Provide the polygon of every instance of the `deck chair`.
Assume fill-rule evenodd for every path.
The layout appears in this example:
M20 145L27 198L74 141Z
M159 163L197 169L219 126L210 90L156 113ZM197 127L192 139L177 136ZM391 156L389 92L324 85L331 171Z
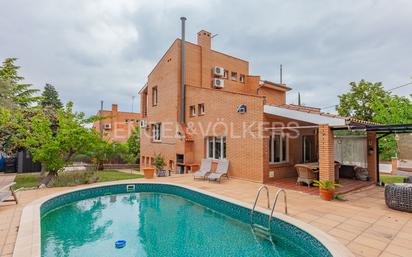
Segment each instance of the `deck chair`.
M16 195L12 187L15 183L13 180L6 179L2 180L0 176L0 202L4 202L13 201L17 204L18 202ZM11 197L14 199L9 199ZM12 179L14 179L13 177Z
M295 183L299 184L303 182L303 183L307 184L308 187L308 189L313 182L313 181L317 179L317 176L312 169L312 168L306 165L302 164L296 164L295 167L297 171L298 175L297 182Z
M220 183L222 177L224 176L229 179L228 174L229 161L225 159L218 161L218 164L215 172L210 174L208 177L209 182L212 180L217 181Z
M200 167L198 171L194 173L193 174L194 179L199 178L205 179L210 172L211 172L212 160L210 159L202 159Z

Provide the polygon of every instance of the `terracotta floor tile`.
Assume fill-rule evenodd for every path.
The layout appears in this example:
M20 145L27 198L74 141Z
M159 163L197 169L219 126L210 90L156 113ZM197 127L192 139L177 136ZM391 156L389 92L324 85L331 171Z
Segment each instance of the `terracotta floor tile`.
M387 252L401 256L408 257L412 256L412 249L407 249L409 248L403 247L392 243L384 250Z

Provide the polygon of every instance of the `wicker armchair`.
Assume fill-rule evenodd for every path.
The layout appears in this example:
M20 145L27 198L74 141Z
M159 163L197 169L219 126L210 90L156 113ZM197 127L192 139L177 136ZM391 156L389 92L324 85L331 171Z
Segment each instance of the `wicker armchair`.
M385 199L386 205L390 208L402 211L411 212L412 212L412 184L406 183L394 183L396 184L391 184L385 185Z
M295 167L296 169L298 174L297 183L298 184L302 182L308 185L309 188L312 183L313 183L313 180L319 179L317 178L317 174L312 170L312 168L306 165L302 164L296 164Z

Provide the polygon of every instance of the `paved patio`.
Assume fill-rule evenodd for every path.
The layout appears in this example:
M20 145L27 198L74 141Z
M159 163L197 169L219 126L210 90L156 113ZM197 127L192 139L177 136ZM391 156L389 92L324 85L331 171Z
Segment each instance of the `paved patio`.
M384 204L383 189L374 186L346 194L347 201L339 201L327 202L320 200L318 196L291 190L287 190L289 215L311 224L335 237L348 247L356 256L412 256L412 214L389 210ZM12 256L22 209L26 205L34 200L49 194L65 190L68 188L48 188L48 189L21 191L17 193L20 201L18 205L11 203L0 203L0 257ZM252 204L260 184L235 179L225 180L221 184L195 180L189 175L176 175L172 177L158 178L154 180L165 181L192 186L239 200ZM270 185L272 199L277 188ZM277 208L280 212L284 204L280 201ZM263 207L264 203L263 199L259 204Z

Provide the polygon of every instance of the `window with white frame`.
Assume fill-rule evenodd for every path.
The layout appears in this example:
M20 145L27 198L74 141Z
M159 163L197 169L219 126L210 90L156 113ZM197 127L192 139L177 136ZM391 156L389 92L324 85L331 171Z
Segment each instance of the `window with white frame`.
M241 83L245 83L245 75L241 74L240 73L239 80Z
M195 105L191 105L193 106L190 106L190 115L191 117L196 116L196 109Z
M202 103L198 105L198 109L199 115L201 115L205 114L205 108L204 103Z
M156 142L162 141L161 140L161 123L157 123L152 125L152 140Z
M228 70L224 70L224 73L223 78L226 79L228 78L229 71Z
M153 87L152 90L152 100L153 106L157 106L158 102L158 90L157 86L155 87Z
M207 137L206 142L206 156L207 158L216 159L226 159L226 137Z
M236 81L237 79L237 72L231 72L231 80Z
M286 134L274 134L269 137L269 162L272 163L283 163L288 161L288 138Z

